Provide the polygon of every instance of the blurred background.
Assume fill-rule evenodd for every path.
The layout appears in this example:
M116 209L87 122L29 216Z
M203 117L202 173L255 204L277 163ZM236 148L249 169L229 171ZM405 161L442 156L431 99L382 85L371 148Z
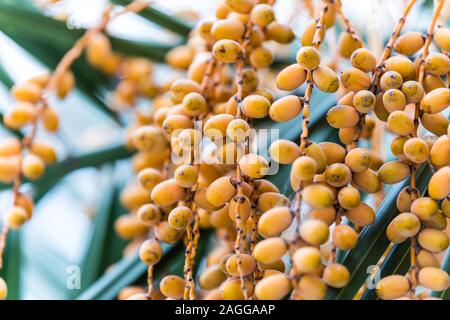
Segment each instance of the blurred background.
M121 188L132 176L130 161L125 159L110 165L76 170L58 181L50 180L37 186L42 195L33 218L8 244L9 250L18 252L10 262L17 267L20 263L20 279L17 294L21 299L68 299L75 298L100 275L89 275L90 279L84 278L81 289L69 290L67 280L74 267L80 267L82 273L91 262L106 267L108 263L119 260L125 243L104 225L111 226L113 218L124 212L117 200ZM4 5L27 6L32 2L37 5L36 9L43 15L66 21L66 28L73 29L86 28L98 22L104 9L109 3L105 0L62 0L50 5L45 1L17 0L0 0L0 63L3 75L0 84L0 111L5 111L13 102L9 92L7 81L20 83L35 75L42 74L55 62L54 58L61 54L57 43L43 43L37 38L32 44L41 55L31 54L28 48L23 47L24 39L35 34L25 28L14 30L10 23L15 16L2 11ZM121 114L119 121L99 106L98 98L79 88L64 101L53 101L60 116L61 128L56 136L47 134L40 129L37 137L44 137L54 142L60 159L68 159L94 151L123 145L124 126L127 122L127 114ZM379 48L391 33L406 0L342 0L343 9L370 48ZM119 38L168 48L182 42L183 38L176 33L164 30L148 20L135 14L128 14L113 21L108 28L108 33ZM165 13L178 17L192 27L198 20L212 18L218 0L198 0L194 1L176 0L165 1L157 0L155 7ZM302 0L278 0L275 9L279 21L293 27L298 36L311 16ZM413 8L405 29L424 30L431 15L432 2L422 0ZM155 81L163 81L168 77L178 77L173 71L167 73L167 67L160 61L155 64ZM0 214L10 203L11 192L3 186L0 198ZM299 44L278 48L282 58L291 59L298 48ZM116 248L107 252L96 252L110 246ZM107 103L108 91L102 91L101 95ZM103 255L102 260L93 262L92 257ZM49 25L47 32L60 32ZM0 129L1 136L10 135L7 131ZM30 21L29 29L35 27ZM267 74L267 80L271 79L272 75Z

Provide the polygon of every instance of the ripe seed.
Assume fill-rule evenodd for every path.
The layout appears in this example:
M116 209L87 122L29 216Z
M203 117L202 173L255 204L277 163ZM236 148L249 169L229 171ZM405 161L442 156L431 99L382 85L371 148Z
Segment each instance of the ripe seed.
M354 51L358 49L363 47L363 45L362 41L358 38L354 38L354 36L350 33L345 31L340 34L338 45L338 48L340 55L347 59L349 59Z
M187 114L192 117L198 116L206 112L208 107L207 106L205 98L200 94L196 92L192 92L188 94L183 98L183 103L184 109Z
M361 90L356 93L353 98L353 105L355 109L362 113L368 113L372 111L375 107L376 99L375 95L371 92L367 90Z
M241 287L241 283L239 278L229 278L223 282L219 288L220 296L223 300L240 300L244 299L244 293ZM251 296L253 293L254 287L251 281L244 279L244 285L247 290L248 296Z
M398 38L394 46L395 51L396 51L401 54L408 55L413 55L423 47L425 41L423 36L422 33L418 32L411 31L405 33Z
M163 177L161 172L153 168L146 168L139 172L138 178L141 186L147 190L150 191L158 184L163 180Z
M185 280L181 277L174 275L168 275L161 279L160 286L160 290L162 294L168 298L176 300L179 300L183 298L185 282Z
M295 63L295 64L290 65L285 68L279 72L276 78L276 85L278 89L286 91L290 91L296 89L304 83L306 79L306 70L302 68L299 64Z
M245 196L243 197L243 201L237 196L235 196L230 202L229 204L228 213L229 216L232 221L236 222L237 216L236 218L237 212L241 216L241 221L245 222L250 217L251 211L251 203L249 199ZM239 210L237 211L236 207L239 203Z
M154 265L158 263L162 256L162 248L160 244L157 240L151 239L143 242L140 247L139 252L139 256L142 262L143 262L148 265Z
M183 230L189 225L192 223L194 217L192 212L189 207L183 206L178 206L171 211L168 217L168 222L171 227L178 230Z
M65 98L75 85L75 78L72 72L70 71L66 71L61 75L56 84L56 92L57 96L61 99Z
M247 14L251 12L255 4L253 0L226 0L225 2L228 7L235 12L242 14Z
M172 228L168 222L167 221L163 221L159 223L159 224L155 226L154 230L156 238L161 241L166 243L171 244L175 243L183 237L184 231L179 230Z
M360 48L356 50L351 54L351 62L353 66L365 72L371 72L371 71L375 70L376 64L376 59L375 57L368 49L364 48Z
M350 171L349 167L344 164L339 163L335 163L327 167L324 173L325 177L325 181L329 184L334 187L342 187L350 183L352 176L351 169Z
M431 52L425 59L425 69L429 72L434 75L441 76L447 74L450 70L450 59L445 54L438 52Z
M133 131L132 136L132 141L134 145L138 150L142 151L146 151L155 153L159 153L163 151L168 148L168 143L163 134L162 130L159 128L154 126L146 125L139 128Z
M414 123L404 111L394 111L389 115L388 120L388 129L392 132L398 135L403 136L407 136L411 134L413 132L414 128Z
M430 153L430 160L433 165L439 167L447 165L450 165L450 140L447 136L443 135L435 142L431 148Z
M349 69L342 71L340 77L342 85L349 90L354 91L359 91L364 89L368 89L370 86L370 79L369 75L362 71L356 68L353 67Z
M421 163L425 162L428 158L430 154L430 150L428 144L423 140L419 138L411 138L406 141L403 148L403 152L406 157L411 161L415 163ZM450 151L450 144L449 146L449 153Z
M252 178L260 178L267 174L269 168L269 164L265 158L259 155L255 154L245 154L239 161L239 166L243 173L248 176Z
M410 169L408 165L400 161L391 161L382 165L378 172L378 176L381 182L388 184L394 184L399 182L407 178L410 173Z
M435 173L433 175L430 180L428 184L428 193L431 198L438 200L440 200L446 197L450 194L450 167L447 166L440 169Z
M423 88L421 84L419 82L415 81L407 81L402 84L401 89L401 90L405 97L407 103L419 103L420 101L423 97L425 93Z
M405 109L406 103L406 99L404 95L401 90L395 89L390 89L383 93L383 105L386 110L390 113L398 110L402 111Z
M191 165L181 165L175 170L174 175L176 181L178 185L184 188L189 188L193 186L197 183L198 177L198 172L197 168Z
M440 267L440 263L437 258L434 254L426 250L422 249L417 255L416 257L419 268L431 267L435 267L439 268Z
M51 144L45 141L41 140L42 141L36 140L34 140L30 148L30 152L35 155L42 159L45 163L46 164L53 164L57 159L56 151L55 150ZM0 145L0 154L2 153L1 148L2 148Z
M235 188L231 182L230 177L220 177L213 182L209 185L206 191L206 198L209 203L214 207L221 207L227 202L234 196L236 192Z
M219 61L225 63L234 63L240 58L242 54L242 50L240 44L233 40L224 39L216 42L213 47L213 53L215 58Z
M244 33L245 28L243 23L237 19L232 19L224 19L218 20L214 22L211 28L211 33L216 40L227 39L233 40L237 41L241 39Z
M256 25L264 27L268 25L275 20L275 14L273 9L270 5L264 4L257 4L252 10L250 16L251 21Z
M276 207L269 210L262 214L258 222L258 233L265 238L271 238L269 237L279 236L282 232L288 228L292 220L292 216L288 207Z
M137 213L137 218L138 216L139 221L150 226L156 225L161 219L161 213L158 207L152 204L143 204L139 209Z
M332 234L333 242L336 246L338 248L345 251L353 249L356 245L358 240L358 235L355 230L351 227L347 225L343 224L338 224L333 230Z
M322 91L325 92L332 93L337 91L339 87L339 80L337 76L333 70L326 66L322 65L323 66L319 66L313 71L312 76L314 84Z
M421 224L418 218L414 214L408 213L401 213L392 220L390 223L396 225L394 226L399 235L406 238L407 238L415 236L418 232L420 230Z
M205 290L212 290L220 286L220 284L226 280L227 278L226 274L222 272L222 271L219 266L220 265L211 265L201 274L200 275L198 281L201 288Z
M268 40L270 39L275 41L281 44L287 44L291 42L295 39L295 35L289 26L274 21L268 25L266 31L266 36Z
M356 173L360 173L366 171L370 166L372 162L372 159L368 150L363 148L354 148L348 152L345 158L345 163L352 171Z
M240 254L240 267L243 275L246 276L250 274L254 271L256 267L256 263L255 259L251 256L247 254ZM238 255L234 254L227 259L226 264L226 269L229 274L233 276L239 276L240 274L238 266L238 261L237 256Z
M275 140L271 145L269 149L269 154L272 159L279 163L284 164L289 164L293 162L300 156L300 151L299 146L295 143L289 140L284 139Z
M176 203L182 199L185 193L184 189L178 185L175 179L168 179L170 180L163 181L156 185L153 189L151 193L151 199L157 204L161 206L169 206Z
M297 272L309 274L317 272L322 266L321 261L321 257L319 249L312 247L306 246L296 250L293 256L293 265Z
M305 46L307 47L302 47L297 53L296 59L298 64L303 68L307 70L312 70L316 69L319 65L321 60L319 51L315 48L311 46Z
M18 229L28 220L29 216L26 210L23 208L19 206L15 205L7 210L5 214L5 223L12 229Z
M330 165L334 163L344 163L345 155L346 157L346 152L345 148L340 145L336 143L324 141L318 144L319 146L324 152L326 156L327 160L327 165Z
M42 89L38 84L31 82L26 82L20 85L14 85L11 90L12 95L18 100L21 101L33 103L37 103L40 99L42 95Z
M439 28L434 32L433 39L436 45L440 48L445 51L450 51L450 46L449 42L450 38L450 29L444 27L440 27L442 28Z
M349 281L350 277L350 274L347 268L341 264L335 263L328 265L324 270L323 275L323 279L326 284L334 288L341 288L345 286L346 286Z
M352 182L360 191L368 193L375 193L381 190L381 182L378 176L373 170L369 169L366 170L358 173L354 173L352 177Z
M423 113L421 117L420 118L420 122L423 126L426 129L435 135L438 136L446 135L447 133L447 129L449 126L449 120L447 117L440 113L431 114L429 113Z
M332 107L327 113L326 119L330 126L334 128L347 128L356 126L358 123L360 118L359 114L354 107L350 106L342 105Z
M316 219L308 219L301 224L299 230L299 235L307 242L312 245L319 245L324 244L328 240L329 234L329 230L328 225L324 222L320 220Z
M293 95L288 95L277 100L270 106L269 115L271 119L277 122L283 122L288 121L298 116L302 109L302 105L298 97Z
M322 173L324 170L326 166L327 162L326 154L325 153L319 145L313 142L311 142L304 150L305 155L310 157L314 159L316 161L317 167L317 173Z
M288 278L285 274L279 273L281 274L275 274L265 277L258 282L255 287L255 295L258 300L280 300L284 298L289 292L291 288L290 282Z
M243 113L247 116L253 118L264 118L269 114L270 104L269 100L263 96L259 95L250 95L245 98L242 102L241 108Z
M412 197L417 198L421 195L416 191L417 192L411 192L409 187L406 187L402 189L398 195L396 202L397 209L401 212L409 212L411 208L411 205L414 199Z
M314 185L309 185L305 187L302 191L302 196L305 202L309 205L315 209L319 209L329 207L332 205L335 200L335 196L333 192L330 188L323 185L317 184L312 184Z
M55 132L58 130L59 126L59 117L55 110L49 107L47 107L43 110L42 117L42 122L45 129L50 132Z
M265 192L267 193L263 193L258 199L258 202L257 207L261 212L265 212L273 208L278 207L285 207L289 206L289 200L285 195L281 194L278 192Z
M376 292L379 297L384 300L391 300L402 297L410 290L410 284L407 278L403 276L399 275L392 275L383 278L377 283L376 288Z
M226 131L228 124L235 118L229 114L219 114L213 116L206 121L204 125L203 130L204 134L213 141L221 139L226 137Z
M256 68L265 68L271 65L274 59L274 57L271 51L267 48L261 46L256 48L255 48L251 51L249 59L252 66Z
M145 235L148 231L148 226L140 222L135 216L129 215L121 215L115 222L115 230L119 237L125 240L129 240L133 238Z
M428 93L438 88L445 88L446 86L442 79L438 76L430 74L426 74L424 78L423 85L425 92Z
M436 291L443 291L448 288L450 284L450 280L448 274L444 271L436 267L425 267L419 271L418 278L419 283L423 286L431 290Z
M414 214L423 221L429 221L433 219L438 213L439 207L436 201L428 197L423 197L416 199L411 205L411 212Z
M407 57L399 55L396 55L391 57L385 61L385 67L387 70L394 71L398 72L402 77L403 81L415 80L416 72L415 68L414 63L407 58Z
M300 298L308 300L324 300L327 290L325 283L321 279L314 275L305 275L301 277L301 278L298 284L297 288Z
M380 80L380 86L383 91L385 91L391 89L397 89L401 87L402 85L403 80L401 76L398 72L394 71L386 71L382 76Z
M266 265L275 263L280 260L287 250L287 246L285 242L282 238L276 237L268 238L261 241L257 243L252 253L253 256L258 262Z
M375 219L375 213L373 209L368 205L363 202L361 202L358 206L346 212L346 217L353 223L360 226L365 226L371 224Z
M424 228L418 235L418 241L421 247L431 252L435 253L440 252L446 249L449 245L449 240L446 234L442 231L428 228Z
M316 209L312 209L309 213L309 217L313 219L318 219L323 221L329 225L329 226L334 223L336 215L336 211L334 207L327 207L329 208Z
M312 46L313 42L313 40L316 28L317 28L317 24L315 20L311 20L307 25L301 37L301 43L302 47L308 46Z
M38 156L30 153L25 156L22 161L22 167L21 167L23 175L27 178L31 180L36 180L40 178L44 174L45 170L45 162Z
M351 186L346 186L338 191L338 196L337 194L339 204L345 209L349 210L354 208L358 206L360 202L360 195L359 191L355 188Z

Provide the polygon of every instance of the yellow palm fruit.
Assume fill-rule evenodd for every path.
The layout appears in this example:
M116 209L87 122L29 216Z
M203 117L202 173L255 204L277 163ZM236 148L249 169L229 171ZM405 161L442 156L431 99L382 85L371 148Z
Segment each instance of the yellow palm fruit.
M326 118L327 122L334 128L347 128L356 126L358 123L360 118L359 114L355 108L351 106L339 105L340 106L335 106L330 109L327 113Z
M30 152L38 156L47 164L53 164L57 159L56 151L55 150L51 144L47 142L42 140L34 141L30 147ZM0 153L1 155L1 151L0 149ZM1 145L0 148L1 150Z
M316 161L317 167L317 173L322 173L326 167L327 161L326 155L322 148L317 144L313 142L311 142L304 150L305 155L310 157L314 159Z
M207 111L208 107L205 98L200 94L196 92L192 92L188 94L183 98L183 104L186 114L192 117L198 116L205 113Z
M133 131L132 136L132 141L134 145L137 149L141 151L145 151L157 153L161 153L163 151L168 148L168 143L163 134L162 130L159 128L154 126L146 125L139 128Z
M345 158L345 163L351 170L352 171L356 173L360 173L365 171L371 166L372 160L369 150L364 148L354 148L348 152Z
M313 208L317 209L329 207L332 205L335 200L335 196L333 192L330 188L320 184L312 184L314 185L309 185L305 187L302 191L302 196L304 201Z
M385 91L391 89L397 89L401 87L403 82L403 80L401 76L398 72L394 71L386 71L382 76L380 80L380 86L383 91Z
M323 272L323 279L326 284L334 288L342 288L347 285L350 279L350 274L348 270L344 265L336 263L333 263L327 266L326 266Z
M265 238L269 238L271 237L278 236L290 226L292 220L292 216L288 207L276 207L269 210L262 214L258 222L258 233Z
M380 92L376 95L376 101L374 109L374 112L377 118L382 121L386 122L388 118L389 114L389 113L385 108L383 104L383 94L384 93Z
M257 207L261 212L265 212L273 208L278 207L284 207L289 206L289 200L285 195L281 194L278 192L268 192L261 194L258 199L257 206Z
M172 83L170 90L172 99L173 99L177 102L179 102L183 101L184 97L188 94L192 92L200 93L201 91L200 85L196 82L192 80L186 79L178 79Z
M388 118L388 129L395 134L402 136L407 136L411 134L413 132L414 128L414 124L412 119L403 111L398 110L391 113Z
M257 263L259 269L266 271L270 271L270 270L274 271L278 271L284 273L286 269L285 263L281 259L271 264L269 264Z
M28 219L29 219L32 217L33 213L33 209L34 207L33 202L31 199L31 198L24 194L20 194L20 192L16 197L15 201L15 205L21 207L26 211Z
M185 280L181 277L174 275L168 275L161 279L159 287L162 294L168 298L171 299L175 300L179 300L183 298L185 284Z
M301 44L303 47L306 46L312 46L313 42L314 35L316 30L317 24L315 20L311 20L307 25L305 29L302 34L301 39Z
M338 195L337 196L339 204L345 209L349 210L354 208L358 206L360 202L360 195L359 191L355 188L351 186L346 186L338 191Z
M401 54L408 55L413 55L423 47L425 40L423 34L420 32L411 31L405 33L398 38L394 46L395 51Z
M395 89L390 89L383 93L383 105L386 110L390 113L394 111L400 110L401 111L405 109L406 103L406 99L404 95L401 90Z
M311 181L314 177L314 176L317 172L317 162L312 157L306 156L302 156L298 158L297 158L292 165L292 167L291 172L299 179L303 181Z
M139 286L128 286L126 287L122 288L117 297L117 299L122 301L125 300L147 300L147 298L145 294L145 290L143 287ZM156 301L156 296L155 299Z
M244 174L252 178L260 178L267 174L269 169L269 164L265 158L259 155L255 154L245 154L239 161L239 166L243 173Z
M6 113L3 120L5 125L9 128L17 130L31 122L35 116L36 110L33 105L26 102L24 102L16 105Z
M264 179L258 179L253 181L254 193L255 196L259 196L267 192L272 192L279 193L279 191L278 187L268 180Z
M269 112L270 107L270 103L268 99L263 96L259 95L251 95L244 98L241 106L243 114L249 117L254 118L263 118L267 116Z
M430 149L427 143L423 139L417 138L409 138L405 143L403 148L403 152L406 157L411 161L415 163L421 163L426 162L430 154ZM447 151L450 153L450 144Z
M432 253L426 250L422 249L423 250L420 250L416 257L418 267L420 268L431 267L435 267L439 268L440 264L439 261L436 256Z
M230 218L228 214L228 205L225 205L224 207L218 210L215 210L211 212L210 217L210 222L213 227L217 229L223 228L231 226L233 222Z
M404 146L408 139L407 137L400 136L396 136L391 142L390 147L392 153L396 156L401 159L404 159L405 157L403 151Z
M445 88L446 86L445 82L438 76L430 74L426 74L423 81L423 86L426 93L428 93L438 88Z
M428 289L435 291L443 291L447 289L450 285L450 279L448 273L442 270L437 267L425 267L419 271L418 278L419 284L423 286Z
M298 116L302 109L302 105L300 100L298 96L293 95L289 95L279 99L273 103L270 107L269 111L269 115L272 120L279 122L283 122L288 121Z
M450 89L446 88L438 88L426 94L424 98L421 101L421 107L425 112L434 114L440 112L444 110L449 106L450 102Z
M228 124L235 118L229 114L219 114L213 116L206 121L204 125L203 130L204 134L213 141L221 139L226 137L226 131Z
M335 208L333 207L327 207L329 208L316 209L312 209L309 213L308 217L312 218L313 219L318 219L323 221L324 222L329 226L335 222L336 212Z
M242 89L244 96L248 96L249 95L256 90L259 84L259 78L254 69L249 68L245 68L243 72L243 76Z
M376 99L375 95L370 91L366 90L361 90L356 93L353 98L353 105L355 109L362 113L368 113L372 111L375 107Z
M139 174L138 178L142 187L149 191L150 191L158 184L163 180L163 176L161 172L160 171L153 168L146 168L139 172Z
M251 12L255 4L255 0L225 0L225 2L228 7L235 12L242 14L247 14Z
M450 200L446 199L444 199L441 204L441 210L442 212L447 218L450 217Z
M379 168L378 176L381 182L388 184L394 184L399 182L407 178L410 173L410 169L408 165L400 161L396 160L392 161L386 163Z
M314 275L305 275L300 278L297 287L297 294L300 299L309 300L322 300L325 298L327 290L326 285L323 280L318 277Z
M162 125L162 127L164 131L167 135L178 134L182 129L191 128L193 127L193 123L191 118L187 116L179 114L174 114L172 115L168 115L164 121Z
M306 70L299 65L300 64L295 63L286 67L279 72L276 78L276 85L278 89L286 91L290 91L295 89L302 85L306 79Z
M447 117L440 113L436 113L432 114L428 113L423 113L421 117L420 118L420 122L423 126L426 129L435 135L438 136L446 135L447 133L447 129L449 126L449 120Z
M47 86L50 76L48 73L44 73L33 77L28 80L27 82L36 84L42 88L43 89Z
M375 219L375 213L373 209L368 205L362 202L358 205L358 206L346 212L346 215L349 220L353 223L357 225L362 226L370 225Z
M47 107L43 110L42 117L42 121L45 129L50 132L55 132L58 130L59 126L59 117L58 115L53 108Z
M129 240L136 237L141 237L145 235L149 230L148 226L140 222L135 216L129 215L121 215L115 222L114 226L115 230L119 237L125 240Z
M408 238L411 237L415 236L419 231L421 226L421 224L417 216L411 213L401 213L392 220L391 223L395 229L398 234L402 237Z
M450 139L445 135L444 135L439 138L435 142L431 148L429 155L430 155L430 160L433 165L439 167L443 166L450 165Z
M404 276L398 275L391 275L384 278L377 282L376 288L376 292L379 297L384 300L391 300L402 297L409 292L410 288L410 283L408 279Z
M436 253L440 252L448 248L449 244L449 240L446 233L439 230L428 228L424 228L418 235L418 242L421 247L431 252Z
M326 156L327 160L327 165L330 165L334 163L344 163L346 152L345 148L340 145L336 143L324 141L318 144L319 146L324 152Z
M65 98L72 89L74 88L75 84L75 78L72 72L70 71L65 71L60 77L57 81L56 86L56 92L57 96L61 99Z
M431 220L427 221L424 222L424 227L439 230L445 230L447 227L447 220L445 215L440 212L438 212Z
M2 138L2 140L0 140L0 157L7 157L16 155L20 154L22 147L21 148L21 143L19 139L14 137L10 137L8 138Z
M211 28L211 33L216 40L227 39L233 40L237 41L241 39L244 33L245 28L243 23L240 20L228 18L228 19L217 20L213 24Z
M349 90L354 91L360 91L358 90L368 89L370 86L370 79L369 75L362 71L356 68L352 67L352 68L342 71L340 77L342 85Z
M268 40L273 40L281 44L287 44L291 42L295 39L295 35L290 27L286 25L274 21L268 25L266 31L266 36Z
M398 56L393 56L386 60L385 62L385 66L387 70L394 71L398 72L402 77L403 81L405 81L414 80L416 73L415 67L413 62L406 57L405 56L397 55Z
M174 173L174 177L178 185L184 188L189 188L193 186L197 183L198 177L198 171L196 167L191 165L181 165L176 169Z
M246 121L242 119L233 119L227 126L226 132L228 137L233 141L242 142L250 135L250 126L247 121Z
M22 161L22 165L21 168L23 175L27 178L31 180L36 180L40 178L44 174L45 170L45 162L39 156L30 153L25 156Z
M305 46L307 47L303 47L297 52L296 59L298 64L303 68L307 70L312 70L316 69L319 65L321 60L319 51L315 48L311 46Z
M428 193L431 198L438 200L443 199L450 194L450 167L446 166L443 167L433 174L428 184Z
M250 16L251 21L255 24L259 26L264 27L268 25L273 21L275 20L275 14L273 9L270 5L264 4L257 4L252 10Z
M361 48L354 50L350 57L353 67L360 69L365 72L367 72L374 71L376 66L376 59L372 52L365 48Z
M356 246L358 239L358 235L355 230L351 227L345 224L339 224L333 229L332 236L333 242L336 246L338 249L346 251L352 249Z
M423 97L425 93L423 88L421 84L419 82L415 81L405 81L401 86L401 90L405 97L407 103L419 103L420 101Z
M147 225L152 226L157 224L161 219L161 212L158 207L153 204L143 204L139 209L137 213L137 217L139 221Z
M353 185L359 189L361 191L372 194L377 192L381 190L381 182L376 173L372 170L371 169L367 169L367 170L360 172L355 172L352 176L352 181Z
M201 274L200 275L198 281L201 288L205 290L212 290L220 286L220 284L226 280L227 278L226 274L222 271L218 265L211 265Z
M314 247L306 246L300 248L296 250L293 256L293 266L297 272L302 273L306 273L308 274L317 272L322 267L320 250Z
M160 244L157 240L153 239L151 239L143 242L140 247L139 252L139 256L142 262L143 262L148 265L154 265L158 263L161 258L163 253L162 248Z
M250 63L253 67L258 68L265 68L271 65L274 59L274 57L272 53L269 49L262 46L255 48L251 51L249 58L250 62Z
M175 179L170 179L161 182L155 186L152 190L151 195L151 199L157 204L161 206L169 206L181 200L185 193L184 189L178 185Z
M216 42L213 47L213 53L215 58L219 61L225 63L234 63L240 58L242 54L242 50L240 45L237 41L224 39Z
M154 227L154 229L155 237L159 240L166 243L171 244L175 243L180 240L183 236L184 232L184 230L179 230L172 228L168 222L166 221L162 221Z
M242 222L245 222L250 217L251 211L251 203L249 199L245 196L241 197L235 196L230 202L228 208L228 214L231 220L235 222L236 222L237 216L238 214Z
M28 81L20 85L14 85L11 90L12 95L18 100L20 101L32 103L36 103L41 99L42 93L42 87L37 84L33 82Z
M8 290L6 282L0 276L0 300L5 300L8 294Z
M438 52L431 52L425 59L425 69L429 72L434 75L441 76L447 74L450 70L450 58L446 55L442 53Z
M148 191L143 188L138 184L130 184L124 188L120 195L120 202L123 207L128 210L133 211L137 210L140 206L146 203L150 202Z
M271 237L273 238L268 238L258 242L255 247L252 253L253 256L256 260L258 262L266 265L275 263L281 259L283 255L287 252L287 246L286 241L279 237Z
M242 273L245 277L246 276L250 274L254 271L256 267L256 263L255 259L251 256L247 254L242 254L241 252L239 259L237 255L235 254L232 255L227 259L226 264L226 269L229 274L233 276L239 276L240 274L239 270L240 268ZM239 261L240 258L240 263L237 261Z
M351 171L347 165L340 163L335 163L335 164L328 165L324 172L325 180L328 184L334 187L342 187L346 185L351 182L352 175Z
M171 227L178 230L183 230L192 223L193 219L193 214L192 212L188 207L184 206L178 206L171 211L168 217L168 222Z
M309 219L303 222L302 222L299 228L299 234L303 240L312 245L319 245L323 244L328 240L329 234L329 229L328 225L324 222L318 219Z
M415 192L408 187L404 187L400 192L397 197L396 204L397 207L400 212L409 212L411 209L411 205L414 200L420 196L417 191Z
M279 163L284 164L289 164L293 162L300 156L300 151L299 146L295 143L289 140L284 139L275 140L271 145L269 149L269 154L272 159Z
M338 48L340 55L347 59L349 59L354 51L358 49L363 47L363 43L362 42L359 38L355 38L352 34L346 31L345 31L340 34Z
M26 210L23 208L19 206L15 205L7 210L5 214L5 222L10 228L15 230L18 229L28 220L29 216Z
M104 61L112 54L111 47L109 40L105 35L101 33L97 33L91 37L88 45L86 48L86 56L87 60L91 65L99 67L103 65Z
M195 56L195 51L193 47L189 45L181 45L172 49L166 54L165 59L166 63L174 68L184 69L188 69L192 62Z
M226 300L243 300L245 297L244 293L241 287L241 283L240 278L229 278L222 283L219 288L220 295L221 299ZM244 280L244 285L246 289L248 296L252 296L254 287L251 281L247 279Z
M319 65L316 69L313 70L312 76L314 84L318 87L318 89L324 92L333 93L337 91L339 87L339 79L335 72L327 66L323 65Z
M278 273L265 277L258 282L255 287L255 295L258 300L280 300L284 298L289 292L291 288L291 284L288 278L285 274L281 273Z
M221 207L227 202L234 196L236 192L236 188L231 182L231 177L220 177L213 182L209 185L206 191L206 198L208 202L214 207Z
M357 128L355 125L355 127L341 128L340 128L338 133L339 139L343 144L348 145L352 144L352 141L353 143Z
M266 88L265 88L260 87L255 90L255 94L263 96L267 99L268 99L270 103L273 103L275 101L275 97L273 93L270 89Z
M445 51L450 51L450 29L444 27L440 27L434 32L433 39L436 45L440 48Z

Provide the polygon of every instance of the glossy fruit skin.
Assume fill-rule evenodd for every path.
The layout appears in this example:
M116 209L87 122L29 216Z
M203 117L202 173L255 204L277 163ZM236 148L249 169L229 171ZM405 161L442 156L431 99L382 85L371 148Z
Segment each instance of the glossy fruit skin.
M285 274L279 273L281 274L275 274L265 277L256 284L255 289L255 295L258 300L280 300L284 298L289 292L291 288L290 282L288 278Z
M350 278L350 274L347 268L340 264L334 263L325 267L323 274L323 278L326 284L334 288L341 288L348 284Z
M258 242L255 247L252 254L257 261L263 264L271 264L279 261L281 257L285 254L287 250L287 246L285 241L281 238L277 237L268 238Z
M182 299L184 291L185 280L182 278L178 276L174 275L170 275L163 278L160 283L160 290L163 295L171 299L179 300Z
M318 270L321 266L321 259L320 252L317 248L313 247L302 247L295 252L293 257L293 261L294 267L298 272L307 273L312 273Z
M246 276L250 274L254 271L256 267L256 263L255 259L251 256L246 254L240 254L240 267L243 275ZM238 276L240 275L238 259L236 254L234 254L229 257L226 262L226 266L225 266L228 273L233 276Z
M297 56L297 63L303 68L307 70L313 70L317 68L319 66L320 62L320 54L316 48L309 46L305 46L307 47L303 47L298 51Z
M229 278L223 282L219 288L220 295L223 300L240 300L244 299L244 293L241 288L241 283L239 278ZM248 294L250 297L253 293L254 287L250 281L246 279L244 283Z
M296 89L304 83L306 79L306 70L299 65L300 64L295 63L283 69L277 74L276 81L276 85L278 89L286 91L290 91Z
M354 51L353 52L351 56L351 62L353 66L365 72L369 72L375 70L376 64L376 59L374 55L368 50L365 48L361 48Z
M242 56L242 51L241 47L238 42L232 40L224 39L216 42L213 47L213 53L216 59L224 63L234 63Z
M142 262L146 263L148 265L153 265L157 264L160 260L162 256L163 253L162 248L159 242L153 239L151 239L144 242L143 242L140 248L139 252L139 256Z
M429 228L425 228L419 233L418 238L418 242L422 248L435 253L440 252L446 249L449 245L449 240L446 234L441 231Z
M376 290L377 294L381 299L386 300L390 300L398 298L406 294L410 289L410 284L407 278L403 276L397 275L392 275L384 278L380 280L377 284Z
M442 291L447 289L450 285L450 280L447 272L435 267L425 267L420 270L418 276L418 280L421 285L431 290L436 291Z
M265 212L260 218L258 222L258 233L265 238L269 238L275 236L279 236L282 232L288 228L292 220L292 216L288 207L275 207Z
M307 242L312 245L319 245L324 244L328 240L329 234L329 230L328 225L324 222L320 220L316 219L308 219L301 224L299 230L299 235Z
M313 71L312 75L314 84L316 85L318 89L324 92L331 93L338 91L339 85L339 79L333 70L326 66L320 65Z
M270 107L269 111L269 115L271 119L277 122L283 122L291 120L299 115L302 109L302 105L298 97L293 95L288 95L274 102Z

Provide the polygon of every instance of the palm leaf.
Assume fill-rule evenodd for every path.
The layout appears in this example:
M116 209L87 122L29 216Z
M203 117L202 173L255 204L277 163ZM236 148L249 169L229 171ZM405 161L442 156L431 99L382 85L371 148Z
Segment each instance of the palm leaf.
M8 235L7 238L5 250L3 256L3 266L0 270L0 277L4 279L8 285L8 300L16 300L20 298L20 267L21 263L20 232L19 230L11 230Z

